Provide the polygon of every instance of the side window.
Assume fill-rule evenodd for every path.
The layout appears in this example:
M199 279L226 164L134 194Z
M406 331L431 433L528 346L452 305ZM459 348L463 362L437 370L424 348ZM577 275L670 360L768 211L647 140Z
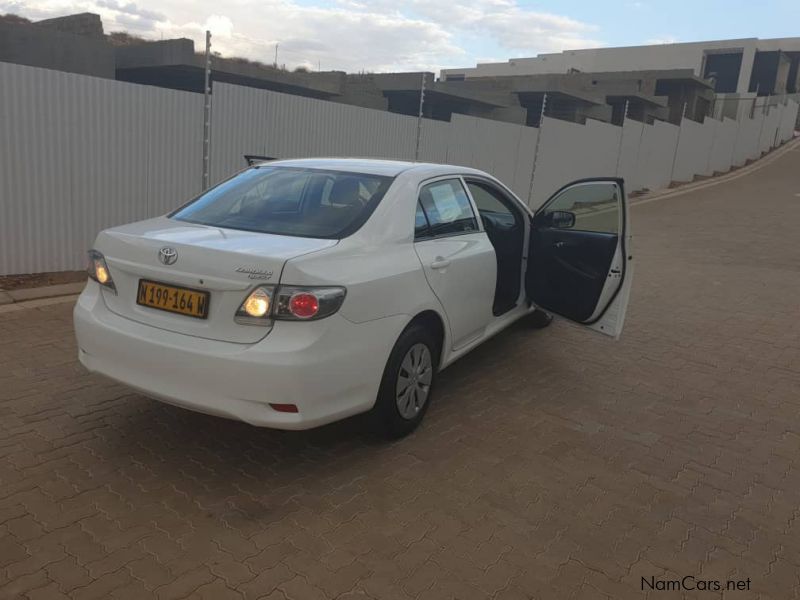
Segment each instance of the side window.
M512 212L497 196L498 192L480 183L467 181L467 185L477 207L480 212L484 211L514 216Z
M619 188L614 182L592 182L583 184L577 184L564 190L547 205L541 215L542 222L545 226L582 231L614 234L618 234L620 229L621 207Z
M430 235L436 236L457 234L478 231L478 225L468 197L460 181L456 179L433 182L423 187L420 192L419 202L427 218Z
M429 228L427 218L418 200L416 208L415 223L415 240L429 236Z

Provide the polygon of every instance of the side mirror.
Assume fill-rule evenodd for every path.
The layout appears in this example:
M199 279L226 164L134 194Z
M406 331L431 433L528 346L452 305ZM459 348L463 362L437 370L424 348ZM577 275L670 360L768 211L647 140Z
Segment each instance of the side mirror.
M566 211L554 211L547 214L546 225L553 228L562 229L568 229L574 227L576 218L574 213Z

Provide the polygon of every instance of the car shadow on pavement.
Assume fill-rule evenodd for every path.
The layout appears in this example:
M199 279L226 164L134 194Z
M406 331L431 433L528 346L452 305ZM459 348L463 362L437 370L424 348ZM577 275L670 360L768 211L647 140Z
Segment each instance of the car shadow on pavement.
M343 495L342 482L355 482L390 476L420 462L426 453L438 451L449 435L452 440L481 434L481 415L487 408L487 400L496 408L504 389L507 371L520 369L521 345L543 351L552 330L536 331L523 321L509 328L442 372L434 403L419 430L403 440L386 441L370 433L368 419L363 415L307 431L282 431L254 427L244 423L196 413L149 399L135 393L126 394L105 420L107 427L98 430L92 453L114 465L121 478L153 494L165 486L210 514L236 520L279 518L282 514L313 502L312 495L327 498L331 493ZM252 505L243 513L242 498L248 498Z

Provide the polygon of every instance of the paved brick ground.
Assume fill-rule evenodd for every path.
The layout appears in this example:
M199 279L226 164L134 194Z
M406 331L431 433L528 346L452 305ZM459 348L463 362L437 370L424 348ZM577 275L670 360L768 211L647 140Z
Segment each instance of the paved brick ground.
M385 446L361 434L353 421L302 434L260 430L162 405L82 370L76 361L69 304L0 314L0 598L100 598L439 599L678 598L681 592L643 592L641 578L751 579L751 591L727 592L724 598L800 598L800 233L800 149L753 174L716 187L634 208L638 270L627 329L617 344L561 323L539 333L517 326L446 371L424 427L408 440Z

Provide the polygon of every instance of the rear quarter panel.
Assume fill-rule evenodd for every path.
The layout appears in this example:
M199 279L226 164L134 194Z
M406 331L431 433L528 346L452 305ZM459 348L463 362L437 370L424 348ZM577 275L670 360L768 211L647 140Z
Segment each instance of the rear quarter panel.
M340 312L348 320L358 323L398 315L406 315L410 318L425 310L434 310L447 322L440 304L427 283L422 266L413 246L413 232L418 179L400 174L370 218L358 232L343 240L334 247L289 260L286 264L281 279L281 284L314 285L339 285L347 287L347 295Z

